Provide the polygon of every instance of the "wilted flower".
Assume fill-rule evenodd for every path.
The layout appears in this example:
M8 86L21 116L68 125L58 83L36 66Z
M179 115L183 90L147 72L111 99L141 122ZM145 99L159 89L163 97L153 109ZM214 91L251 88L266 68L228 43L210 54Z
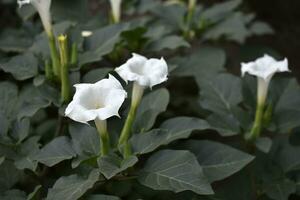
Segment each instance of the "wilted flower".
M167 80L168 71L168 67L167 64L163 58L159 59L151 58L152 59L147 59L146 57L133 53L133 56L126 63L115 69L116 72L120 75L123 80L127 82L130 81L134 81L141 86L146 87L153 87L153 86L161 83Z
M121 13L121 5L122 1L120 0L110 0L111 7L112 9L112 14L113 20L116 24L117 23L120 21Z
M262 103L265 101L267 94L269 83L271 79L276 72L287 72L289 71L288 66L288 62L286 58L285 59L281 61L277 61L273 58L270 56L265 54L264 56L252 62L246 63L242 63L242 67L241 69L243 77L244 76L246 72L252 75L257 76L258 80L258 103Z
M117 79L110 75L109 74L109 78L101 80L93 84L75 84L76 92L72 101L68 106L65 111L65 115L78 122L85 123L89 121L97 119L101 120L105 120L110 117L115 116L119 116L118 111L125 99L127 94Z
M52 34L52 26L50 9L51 5L51 0L18 0L18 3L20 7L24 5L24 4L28 4L31 3L35 8L38 12L42 21L42 23L47 34L50 35Z

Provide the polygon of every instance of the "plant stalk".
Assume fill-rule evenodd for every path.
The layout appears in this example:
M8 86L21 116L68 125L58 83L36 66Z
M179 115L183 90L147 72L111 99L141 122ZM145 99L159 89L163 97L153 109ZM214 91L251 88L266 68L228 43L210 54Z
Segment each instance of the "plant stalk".
M95 119L95 124L99 135L100 137L100 152L101 156L104 156L108 154L110 149L110 143L109 134L107 130L107 124L106 120L101 120L98 118Z

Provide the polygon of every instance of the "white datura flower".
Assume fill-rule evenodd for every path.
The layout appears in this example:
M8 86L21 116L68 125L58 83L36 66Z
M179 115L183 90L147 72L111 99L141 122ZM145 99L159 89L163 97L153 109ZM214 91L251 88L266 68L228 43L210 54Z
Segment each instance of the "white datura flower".
M109 75L109 78L101 80L93 84L86 84L86 83L74 85L76 89L73 99L67 107L65 111L65 115L77 122L86 123L92 120L99 121L103 121L113 116L119 116L118 112L127 95L126 91L123 88L119 81L111 75Z
M272 57L268 55L265 54L263 57L259 58L252 62L246 63L242 63L242 69L241 67L242 75L243 76L244 76L246 72L252 75L257 76L258 80L258 103L264 103L266 99L269 84L271 79L275 73L280 72L289 72L288 65L288 61L285 57L285 59L281 61L277 61Z
M112 14L114 22L118 23L120 21L121 15L121 6L122 0L110 0L111 7L112 11Z
M163 58L159 59L151 58L152 59L147 59L146 57L133 53L133 56L126 63L115 69L115 70L126 83L129 81L133 81L140 85L140 86L153 88L152 87L163 82L167 80L168 72L168 68L167 64Z
M51 4L51 0L18 0L18 3L20 7L24 5L25 4L32 4L35 8L39 14L43 25L45 30L48 35L51 35L52 33L52 23L50 10Z

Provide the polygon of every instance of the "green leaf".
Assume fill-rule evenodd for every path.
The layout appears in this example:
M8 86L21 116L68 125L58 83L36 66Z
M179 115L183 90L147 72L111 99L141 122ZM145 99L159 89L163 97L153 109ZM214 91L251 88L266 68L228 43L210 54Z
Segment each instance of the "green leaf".
M65 136L61 136L56 138L42 148L39 153L35 156L34 155L34 159L41 163L45 164L47 166L51 167L64 160L67 160L72 158L76 156L76 152L73 150L72 145L69 138Z
M225 18L225 20L221 22L214 26L204 33L203 37L206 39L211 40L216 40L222 37L225 37L226 39L234 41L240 43L244 43L247 37L251 36L251 31L247 27L248 22L245 21L247 21L249 16L244 14L240 12L236 12Z
M134 133L144 132L147 131L153 126L158 115L166 110L167 106L168 105L170 96L168 90L164 88L153 91L144 97L143 98L138 109L133 127Z
M26 117L31 117L35 115L40 109L50 106L50 101L44 97L42 95L38 89L38 88L35 87L30 85L31 86L24 87L20 93L19 98L19 103L18 108L19 106L18 113L18 119L20 119Z
M100 152L100 139L98 135L97 131L94 127L82 124L76 123L77 124L72 124L69 126L69 130L72 140L72 146L78 156L72 161L72 166L73 168L77 167L80 163L91 158L98 156Z
M91 70L83 76L83 82L86 83L94 83L100 80L105 78L108 74L111 70L112 72L112 68L101 68L97 69Z
M0 100L1 98L0 105L0 109L7 118L9 120L11 120L14 116L16 108L15 106L17 102L18 94L18 89L16 85L10 82L0 82Z
M292 129L300 125L300 89L299 85L295 79L291 79L286 87L282 88L280 91L280 96L275 106L274 113L274 120L278 130L281 133L286 133L290 131Z
M88 196L87 200L121 200L120 198L116 196L107 195L95 194L97 195L92 195Z
M183 25L183 16L185 15L186 9L184 6L178 4L174 4L172 5L159 5L155 6L151 9L152 13L153 13L159 17L159 19L165 22L166 26L170 26L174 29L180 29Z
M206 119L209 124L211 127L211 129L215 130L222 136L232 136L237 134L240 133L240 124L238 120L232 115L225 114L221 113L212 113L214 114L208 115L210 116Z
M220 3L216 4L209 8L204 10L200 16L206 20L207 20L211 23L215 23L219 21L224 19L224 17L225 17L232 13L242 2L242 0L230 0L232 1L227 1L223 3Z
M6 191L2 194L0 194L0 199L3 200L25 200L26 198L26 193L23 191L15 189Z
M123 160L123 159L118 156L114 154L110 154L112 155L102 156L97 159L99 170L105 177L105 178L110 179L114 176L123 171L134 165L134 164L138 162L138 160L136 156L131 156Z
M46 200L56 200L60 199L69 200L74 200L78 199L82 196L87 192L87 190L91 189L96 182L97 182L99 178L99 174L98 170L94 169L96 170L91 171L88 177L86 178L80 177L77 175L71 175L66 177L62 177L57 180L54 185L49 191Z
M175 117L177 118L170 119L164 122L159 129L152 130L149 132L141 134L135 134L130 140L133 150L134 154L144 154L153 151L157 148L162 145L166 145L173 141L180 139L188 138L194 130L205 130L210 128L206 121L200 119L187 117Z
M157 52L155 51L160 51L166 49L168 49L173 50L182 47L190 47L190 44L181 37L173 35L169 36L167 36L154 41L149 44L145 48L150 51Z
M14 163L16 167L17 168L21 170L25 169L29 169L33 171L35 171L37 167L37 163L38 164L36 160L34 160L34 156L39 152L39 148L40 146L38 142L40 138L39 136L35 136L28 139L18 147L17 151L18 153L18 158L16 158L15 163Z
M283 137L278 137L273 141L274 145L274 150L272 147L272 151L274 158L278 164L282 167L283 171L287 173L287 172L299 170L300 168L300 159L298 155L300 154L300 146L295 146L291 144L290 145L289 138L286 136L281 136Z
M182 57L176 57L175 59L171 60L171 64L175 65L175 68L171 71L171 75L174 76L191 76L195 77L199 84L201 80L208 80L206 79L212 77L219 72L224 70L224 68L223 68L225 64L226 58L224 50L218 48L207 46L202 46L202 48L201 48L190 55L189 55Z
M0 175L1 173L0 180L0 192L2 192L9 189L17 183L21 177L22 173L21 171L17 170L12 162L8 161L4 161L0 166Z
M288 179L284 179L284 180L277 182L273 182L266 185L265 190L266 193L269 198L276 200L288 200L290 195L296 192L296 183Z
M19 55L14 57L9 61L8 62L1 65L1 69L4 71L13 75L15 79L20 80L25 80L33 77L37 75L38 71L38 62L34 55L30 53L25 53L27 54Z
M211 141L205 140L198 141L196 140L191 140L184 143L183 147L189 150L195 154L199 162L203 169L205 176L208 177L209 181L213 182L214 181L221 180L237 172L251 162L254 158L253 156L223 144Z
M26 32L19 29L4 29L1 34L0 37L0 50L8 53L11 52L16 52L20 53L25 51L29 48L32 43L32 38Z
M219 74L212 80L208 80L200 85L200 103L202 107L213 112L218 113L228 114L229 113L233 113L233 107L240 103L242 100L242 95L241 80L237 77L230 74Z
M253 34L258 35L273 34L274 32L274 31L271 27L271 26L266 23L259 21L257 21L250 25L250 30Z
M210 185L207 181L203 174L201 166L199 165L195 156L191 153L187 151L167 150L163 150L156 153L149 158L146 163L140 174L138 179L140 183L146 186L156 190L170 190L175 192L179 192L183 191L188 190L192 191L198 194L213 194L213 191Z
M79 65L82 66L82 65L101 60L103 56L113 51L115 45L119 42L121 38L120 36L122 32L123 31L129 28L129 24L125 23L127 24L115 24L100 28L94 31L92 35L86 39L86 52L85 52L79 56Z
M28 195L27 200L37 200L41 199L40 195L42 188L42 187L43 186L39 185L37 186L36 186L33 192Z
M265 137L261 137L257 139L256 138L255 144L257 148L261 151L265 153L268 153L270 150L272 146L272 140L269 138Z
M13 124L13 128L11 132L11 136L18 142L16 143L20 143L29 135L30 127L30 120L27 118L23 118L25 119L18 120Z

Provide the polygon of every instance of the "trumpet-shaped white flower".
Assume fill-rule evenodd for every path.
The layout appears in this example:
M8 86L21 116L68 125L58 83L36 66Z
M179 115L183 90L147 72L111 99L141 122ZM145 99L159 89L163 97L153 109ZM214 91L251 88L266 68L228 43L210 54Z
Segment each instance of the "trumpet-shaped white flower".
M119 116L118 112L127 95L126 91L122 87L118 80L111 75L109 75L109 78L101 80L93 84L75 84L76 92L71 103L66 107L65 115L77 122L86 123L89 121L93 120L97 121L101 120L105 120L110 117L115 116Z
M153 86L161 83L167 80L168 72L168 68L167 64L163 58L159 59L155 59L155 58L148 59L143 56L133 53L133 56L126 63L115 69L115 70L127 84L128 81L134 81L139 85L145 87L153 87Z
M121 15L121 6L122 0L110 0L111 7L112 11L112 16L115 23L118 23L120 21Z
M288 65L288 61L285 57L285 59L281 61L277 61L272 57L268 55L265 54L264 56L252 62L246 63L242 63L242 69L241 67L242 75L243 76L247 73L251 74L252 75L257 76L258 80L258 94L257 92L258 98L258 103L262 105L265 101L267 94L269 83L274 74L278 72L289 72Z
M29 4L31 3L35 8L38 12L40 16L42 23L47 34L50 35L52 34L52 23L50 10L51 4L51 0L18 0L18 3L20 7L24 5L25 4Z

